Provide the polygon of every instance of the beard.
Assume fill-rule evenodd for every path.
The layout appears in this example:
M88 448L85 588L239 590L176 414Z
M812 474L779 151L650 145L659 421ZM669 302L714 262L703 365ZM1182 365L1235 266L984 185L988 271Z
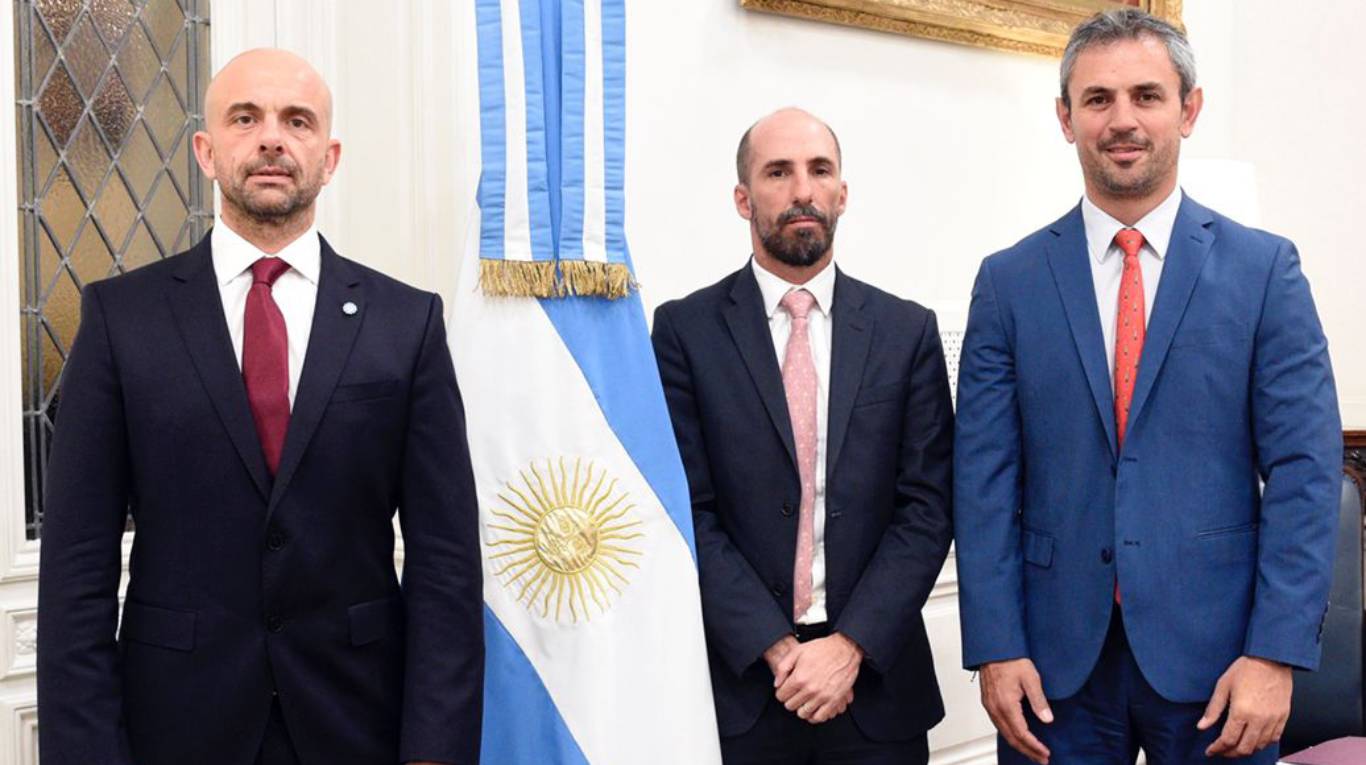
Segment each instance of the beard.
M219 172L220 190L225 202L238 208L249 218L259 223L278 223L291 218L311 207L322 187L320 166L315 173L306 174L298 164L288 157L282 155L275 158L261 157L241 167L236 174ZM292 188L276 187L248 187L247 182L248 177L268 167L285 171L294 182ZM231 178L231 183L222 183L223 178Z
M1083 169L1089 179L1113 197L1141 198L1153 193L1176 167L1177 155L1177 144L1155 144L1150 140L1141 139L1130 133L1103 141L1098 145L1096 154L1088 154L1083 157ZM1148 161L1135 173L1126 173L1104 157L1104 152L1113 145L1133 145L1149 150Z
M838 216L827 216L811 205L803 205L789 208L775 218L769 225L761 214L756 214L754 218L756 228L765 251L777 260L787 265L800 268L809 267L820 261L830 250L837 225ZM818 224L817 228L804 227L789 232L785 230L786 224L800 217L813 218Z

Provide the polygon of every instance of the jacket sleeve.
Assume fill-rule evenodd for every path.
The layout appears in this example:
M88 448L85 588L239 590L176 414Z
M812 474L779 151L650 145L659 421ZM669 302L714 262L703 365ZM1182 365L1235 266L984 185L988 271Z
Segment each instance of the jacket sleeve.
M865 659L874 670L886 671L910 640L910 634L940 572L952 540L952 476L954 416L944 354L935 316L931 312L924 322L910 370L909 395L904 411L896 480L896 502L892 520L841 613L835 630L856 641L865 652Z
M731 541L718 516L709 463L693 381L693 368L665 305L656 310L652 339L673 427L687 475L692 503L704 621L709 645L738 677L763 656L763 651L792 631L790 619L785 616L753 567Z
M1014 353L992 277L990 258L982 263L973 291L959 368L955 454L955 532L964 668L974 669L985 663L1029 656L1024 609L1020 519L1021 497L1021 432Z
M1251 399L1252 424L1259 470L1265 484L1262 496L1255 596L1243 652L1309 670L1317 668L1320 655L1320 636L1331 580L1342 465L1341 422L1327 345L1295 247L1284 241L1271 270L1255 339Z
M403 579L406 613L406 660L399 762L429 761L463 765L478 763L481 737L484 659L482 573L476 492L467 443L464 411L446 339L440 298L432 294L422 343L411 386L399 512L405 548Z
M129 504L129 464L121 387L97 284L85 288L81 305L82 320L62 377L55 435L49 458L39 579L38 686L42 759L45 765L131 765L129 746L123 720L123 698L116 635L122 539Z

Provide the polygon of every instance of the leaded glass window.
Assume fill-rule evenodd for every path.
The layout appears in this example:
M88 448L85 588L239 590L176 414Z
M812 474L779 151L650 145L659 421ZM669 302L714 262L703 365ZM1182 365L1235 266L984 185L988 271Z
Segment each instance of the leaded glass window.
M28 536L37 539L41 529L43 484L50 439L59 410L61 372L79 321L80 290L84 285L184 250L202 235L212 221L211 186L194 161L190 138L202 123L203 94L209 77L209 0L16 0L16 76L21 234L24 442Z

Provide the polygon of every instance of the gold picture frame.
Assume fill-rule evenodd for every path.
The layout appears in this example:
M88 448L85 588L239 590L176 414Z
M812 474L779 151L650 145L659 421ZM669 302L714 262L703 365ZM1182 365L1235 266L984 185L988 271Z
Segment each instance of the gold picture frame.
M1181 26L1182 0L739 0L743 8L993 49L1056 57L1061 56L1072 28L1087 17L1105 8L1128 5L1140 8Z

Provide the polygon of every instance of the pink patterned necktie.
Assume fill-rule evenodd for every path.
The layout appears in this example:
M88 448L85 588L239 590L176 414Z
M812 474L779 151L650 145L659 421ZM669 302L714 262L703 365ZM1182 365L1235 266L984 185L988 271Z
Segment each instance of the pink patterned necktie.
M290 416L287 330L283 316L272 295L273 283L291 267L283 259L276 257L262 257L251 266L253 282L248 293L245 309L242 360L242 373L251 410L267 465L272 476L277 473Z
M1146 332L1146 312L1144 288L1139 256L1145 238L1137 229L1127 228L1116 233L1115 241L1124 253L1123 267L1116 319L1115 341L1114 398L1117 444L1122 449L1124 442L1142 348ZM1120 603L1122 599L1117 576L1114 597L1116 603Z
M793 618L800 619L812 603L812 564L814 552L814 513L817 431L817 378L810 345L808 315L815 302L814 296L804 288L787 292L780 303L792 319L782 370L783 380L794 437L801 487L801 495L793 580Z

